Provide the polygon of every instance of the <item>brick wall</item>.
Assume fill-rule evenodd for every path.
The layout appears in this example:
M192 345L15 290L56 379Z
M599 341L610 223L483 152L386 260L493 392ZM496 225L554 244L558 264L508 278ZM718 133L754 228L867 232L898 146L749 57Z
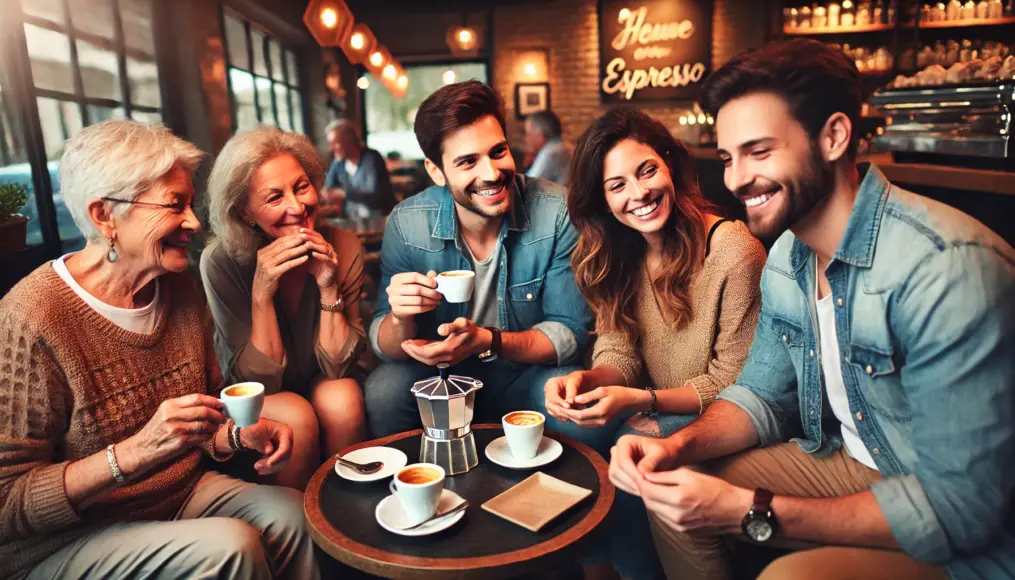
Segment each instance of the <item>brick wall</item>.
M493 41L493 86L503 96L507 108L509 141L519 143L523 123L516 118L514 107L515 83L527 81L518 74L518 61L524 51L535 49L545 50L548 54L547 80L551 86L551 107L562 120L566 139L574 141L587 126L607 108L600 102L598 69L599 63L598 26L596 2L589 0L556 0L543 6L500 7L495 10ZM767 2L759 0L716 0L713 27L713 67L718 66L736 54L763 43L770 14ZM693 101L658 104L639 104L641 108L673 129L679 128L678 117L688 111Z

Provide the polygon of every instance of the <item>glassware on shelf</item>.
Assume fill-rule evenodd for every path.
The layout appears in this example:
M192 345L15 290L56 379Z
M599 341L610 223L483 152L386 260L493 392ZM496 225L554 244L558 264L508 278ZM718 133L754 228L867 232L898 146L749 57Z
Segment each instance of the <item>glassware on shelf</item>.
M840 23L842 27L853 27L855 22L854 5L853 0L843 0L841 7L840 18Z
M991 0L988 10L988 18L993 19L1002 18L1004 14L1004 6L1002 0Z
M871 24L870 2L866 0L861 2L857 10L855 20L856 26L866 26Z
M962 4L960 0L950 0L946 8L946 20L952 21L953 20L958 20L961 18Z
M812 19L811 16L811 8L807 6L803 6L799 11L799 28L810 28Z
M889 26L893 26L897 23L898 11L897 0L890 0L888 5L886 18L886 22Z
M829 5L827 10L828 22L828 27L840 27L840 17L841 7L838 3L834 2Z
M827 18L827 9L823 6L820 5L813 8L812 13L812 27L825 27L828 25Z
M872 23L877 25L881 25L885 24L885 19L884 0L877 0L873 9L872 16Z
M797 8L790 8L790 21L789 28L799 28L799 14Z
M961 12L961 20L971 20L975 18L976 6L974 0L968 0L964 6Z
M987 19L989 10L989 3L985 0L980 0L977 4L975 14L977 19Z

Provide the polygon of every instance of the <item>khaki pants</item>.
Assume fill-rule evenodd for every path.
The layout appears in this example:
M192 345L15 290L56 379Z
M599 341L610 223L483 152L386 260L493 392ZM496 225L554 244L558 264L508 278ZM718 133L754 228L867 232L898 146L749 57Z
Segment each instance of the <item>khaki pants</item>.
M48 557L30 571L27 578L33 580L60 578L116 579L125 578L190 579L228 578L266 580L274 578L320 580L313 544L305 525L302 494L292 489L252 484L213 472L204 475L172 521L118 523L89 534Z
M852 459L843 448L826 457L816 457L806 454L793 442L755 449L705 464L702 469L735 485L751 489L763 487L779 495L818 498L837 497L863 492L882 476L877 472ZM846 547L819 547L797 543L790 545L783 543L778 547L809 548L780 558L767 567L759 578L765 580L814 579L878 579L895 580L948 578L942 568L917 561L900 551ZM667 526L654 514L650 513L652 532L667 579L729 579L731 575L726 542L729 538L699 533L680 533Z

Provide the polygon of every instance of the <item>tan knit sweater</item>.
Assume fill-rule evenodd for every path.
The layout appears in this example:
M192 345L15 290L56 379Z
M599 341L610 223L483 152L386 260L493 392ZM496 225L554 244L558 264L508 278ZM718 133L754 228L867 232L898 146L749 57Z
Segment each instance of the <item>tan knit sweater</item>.
M107 445L120 442L142 429L165 399L218 390L221 379L211 340L212 325L203 300L188 274L163 275L160 279L160 314L154 331L150 336L128 332L107 320L81 300L47 262L19 283L0 302L0 579L22 574L49 555L83 535L112 521L169 519L176 513L202 474L200 449L193 449L111 493L81 512L76 512L66 496L63 477L68 463L104 450Z
M742 369L752 341L761 306L760 279L766 259L765 249L741 221L720 224L713 237L710 251L691 285L692 319L683 328L675 329L664 319L646 269L642 267L635 314L639 327L639 339L634 345L621 333L602 333L597 337L593 357L593 366L604 364L615 366L623 373L629 386L647 382L658 389L691 385L698 394L701 412L713 402L720 391L733 383Z

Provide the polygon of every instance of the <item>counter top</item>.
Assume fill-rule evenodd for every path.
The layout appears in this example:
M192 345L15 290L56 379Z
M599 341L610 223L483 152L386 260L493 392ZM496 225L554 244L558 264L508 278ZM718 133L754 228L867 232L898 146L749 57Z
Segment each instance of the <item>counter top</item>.
M876 165L892 183L920 185L1007 195L1015 195L1015 172L1009 172L951 166L911 163L895 163L889 153L880 153L860 156L858 162L870 162ZM707 147L688 147L693 158L703 160L718 161L717 149Z

